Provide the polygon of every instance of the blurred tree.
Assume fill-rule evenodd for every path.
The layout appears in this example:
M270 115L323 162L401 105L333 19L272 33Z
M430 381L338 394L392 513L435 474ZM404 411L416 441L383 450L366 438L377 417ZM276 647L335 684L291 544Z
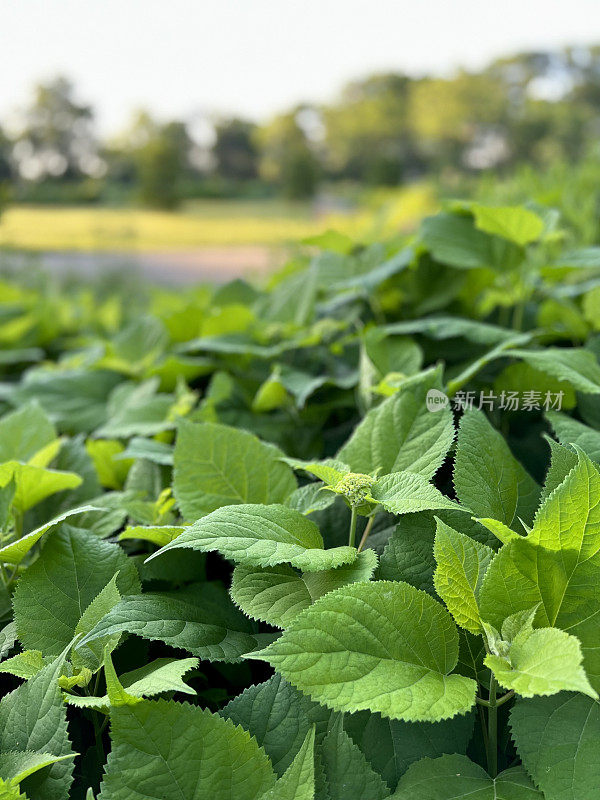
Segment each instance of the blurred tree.
M13 177L13 172L11 162L11 152L12 144L0 127L0 214L7 202L10 194L10 183Z
M239 118L222 119L215 125L215 142L212 148L212 153L215 164L215 171L219 176L227 179L244 181L256 178L258 174L258 154L255 139L255 124Z
M267 124L257 129L256 139L260 154L260 174L263 179L280 187L284 195L290 199L301 199L311 197L315 192L319 177L319 162L306 134L298 120L302 109L296 109L290 113L277 116Z
M416 172L420 165L413 134L410 127L407 111L411 81L407 76L392 74L374 75L363 81L350 83L343 91L339 102L323 109L323 118L328 169L335 176L354 179L373 184L397 184L406 172Z
M70 179L101 173L103 168L93 130L93 112L91 106L79 103L75 98L73 84L63 76L35 87L33 102L22 112L20 130L16 137L13 154L20 173L25 179L38 180L47 177Z
M125 150L129 152L134 166L138 193L143 204L153 208L173 209L179 204L181 197L181 183L186 171L191 142L185 123L178 121L172 121L165 124L159 123L143 110L135 115L133 123L125 138ZM126 167L126 161L121 159L122 168Z

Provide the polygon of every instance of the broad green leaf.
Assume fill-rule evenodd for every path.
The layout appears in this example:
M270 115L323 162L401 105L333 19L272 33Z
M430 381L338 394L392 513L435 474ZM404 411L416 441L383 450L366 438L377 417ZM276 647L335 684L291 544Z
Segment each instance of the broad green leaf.
M481 621L478 606L478 594L483 578L495 552L492 549L460 533L438 520L434 548L434 554L437 565L434 576L434 585L437 593L444 602L458 625L474 633L481 633Z
M374 483L370 490L371 497L379 502L388 511L394 514L403 514L429 510L454 509L462 509L459 505L446 497L422 475L409 471L391 473L380 478Z
M321 752L321 760L324 770L326 783L331 800L362 800L366 798L373 800L383 800L389 797L390 793L386 784L379 775L369 764L361 751L344 730L342 715L338 715L323 741Z
M328 459L318 462L304 461L297 459L282 459L294 469L303 470L314 476L328 485L333 485L340 481L351 470L348 466L339 460L333 459Z
M548 347L543 350L512 350L510 354L513 357L521 358L536 369L546 373L562 381L568 381L577 390L584 393L596 394L600 393L600 365L592 352L582 348L556 348Z
M440 368L426 372L420 380L408 383L395 394L367 413L348 441L339 452L337 458L350 466L352 471L373 474L379 471L382 475L406 470L420 474L426 478L431 478L440 467L453 441L454 431L452 413L449 407L435 413L428 411L426 403L427 392L431 389L441 389Z
M213 423L193 423L183 420L179 423L174 458L174 493L185 520L193 522L221 506L244 503L283 503L297 486L291 469L280 460L280 453L274 446L264 443L248 432Z
M181 526L128 526L125 531L119 535L119 541L134 539L148 541L161 547L163 547L171 542L181 534L186 529Z
M354 563L329 570L301 574L287 565L264 568L250 567L239 565L234 569L230 593L232 598L245 614L253 618L281 628L287 627L300 612L311 605L317 599L328 592L351 583L370 580L377 565L377 557L372 550L367 549L359 554Z
M112 745L100 794L100 800L204 800L208 797L218 800L254 800L274 785L275 777L269 759L247 732L215 714L187 704L159 700L113 709L111 713L111 733Z
M543 792L546 800L591 800L597 796L600 783L600 764L597 754L600 743L600 703L580 694L563 693L548 697L537 697L530 700L518 700L511 712L510 723L512 734L525 768Z
M44 656L58 655L71 641L83 612L118 571L117 586L122 594L139 591L139 579L134 565L126 556L119 546L101 541L89 531L64 526L48 542L37 560L28 568L19 581L13 598L15 617L19 638L25 648L41 650Z
M116 573L95 598L91 601L82 614L75 628L75 635L82 637L88 634L100 621L121 599L121 594L116 584L120 573ZM71 657L73 668L78 670L84 667L93 671L98 670L103 663L106 648L110 652L115 649L119 641L119 635L105 640L97 640L84 647L72 650Z
M533 528L527 536L505 545L494 558L485 576L480 593L480 610L482 618L498 628L507 616L540 604L536 619L537 626L559 628L577 637L581 643L584 656L584 667L594 689L600 688L600 628L598 622L600 611L600 589L597 578L600 561L600 474L589 458L579 451L577 465L546 500L538 512Z
M76 515L101 510L96 507L91 505L87 505L67 511L23 537L0 548L0 562L18 565L32 548L42 537L47 531L63 522L70 517Z
M401 779L397 789L393 796L394 800L544 800L542 793L538 792L522 767L517 767L505 770L492 780L483 768L462 755L444 755L439 758L433 759L425 758L411 766Z
M468 208L474 216L476 228L490 234L496 235L522 246L526 245L540 238L544 229L544 223L540 216L528 209L521 206L511 206L499 207L486 206L476 203L471 203Z
M298 488L287 499L285 505L298 511L303 514L308 515L316 511L322 510L332 505L335 501L335 497L329 492L323 490L323 484L315 482Z
M264 683L250 687L232 700L219 713L249 731L268 754L278 775L282 775L288 769L306 736L316 724L316 741L319 745L326 733L331 711L313 702L309 698L292 687L279 674L275 675Z
M114 439L88 439L86 443L86 450L93 462L100 484L104 487L116 490L122 490L133 461L126 459L117 459L116 456L123 454L125 449L122 443Z
M48 417L36 400L27 403L17 410L4 415L0 420L0 463L14 460L22 462L26 462L43 447L56 440L56 430Z
M468 269L487 268L508 270L517 266L522 259L523 254L521 248L503 238L488 234L475 227L474 220L469 217L448 213L441 213L435 216L426 218L421 225L420 234L421 239L435 260L459 269Z
M152 436L174 427L174 422L169 413L174 403L174 395L157 393L159 378L153 378L139 384L123 383L116 387L109 398L107 411L108 415L108 421L94 432L96 436L106 439L128 438L132 436Z
M519 408L523 409L528 397L531 401L531 408L546 409L557 403L563 409L574 408L577 403L576 393L572 385L567 381L561 381L545 372L540 371L524 361L508 364L494 380L493 389L500 404L504 393L505 403L509 404L508 398L510 392L516 392L519 399Z
M469 679L451 673L458 660L458 632L448 612L428 595L407 584L380 581L375 583L357 583L327 594L298 616L280 638L263 651L251 654L249 658L266 660L296 686L315 700L339 711L355 711L370 709L390 718L411 721L435 721L468 711L474 702L475 684Z
M567 475L577 465L577 454L572 448L561 445L548 437L547 440L551 450L551 460L542 491L542 502L561 484Z
M129 441L125 450L121 453L115 456L115 460L130 459L144 459L162 465L173 466L173 446L157 440L140 437L133 437Z
M103 617L93 630L76 645L79 649L96 640L124 633L132 633L147 639L165 642L173 647L187 650L200 658L219 661L236 661L245 653L258 647L264 635L255 634L255 626L234 607L223 588L215 584L205 583L171 593L150 593L123 597L121 601Z
M465 754L473 733L475 714L459 715L451 719L427 724L405 722L398 720L390 720L368 712L344 716L344 727L364 754L368 762L383 778L391 790L395 789L400 778L411 764L425 757L435 758L446 753L456 753Z
M472 510L477 517L497 519L509 526L517 515L531 522L539 499L539 487L514 457L502 435L494 429L481 411L469 410L463 414L459 429L454 474L454 483L459 500Z
M11 781L7 782L0 778L0 800L28 800L25 794L20 792L20 788Z
M44 768L58 762L73 759L76 754L69 754L61 756L55 756L48 753L38 753L30 751L5 751L0 754L0 777L5 780L19 784L27 777Z
M332 568L355 561L358 552L353 547L339 547L325 550L322 537L316 525L300 513L282 505L255 505L244 504L223 507L202 518L188 528L172 542L149 557L154 558L167 551L179 548L189 548L205 552L218 551L226 558L245 565L267 567L285 563L306 571L316 571Z
M438 340L443 340L451 338L464 338L468 341L478 344L496 345L511 339L515 335L513 330L482 322L459 317L445 316L432 316L386 325L381 329L389 334L404 335L421 334L426 337Z
M66 713L58 683L64 664L66 652L17 689L4 697L0 702L0 753L16 750L47 754L56 758L74 756L67 732ZM50 767L27 777L23 782L22 789L30 800L64 800L68 795L72 780L73 764L68 760L57 762Z
M48 469L14 461L8 461L0 465L0 487L4 487L13 480L16 486L13 504L18 511L23 512L50 496L60 491L77 487L82 484L82 478L74 473Z
M565 414L557 412L550 412L545 414L561 444L566 445L572 444L576 445L587 454L592 461L596 462L600 462L600 432L572 418Z
M28 680L41 671L47 662L43 657L39 650L26 650L1 662L0 663L0 673L10 674L23 679Z
M261 795L260 800L314 800L315 794L315 758L314 754L315 732L314 726L307 734L303 743L294 760L282 777L278 779L274 787L268 790L265 794Z
M486 655L485 663L493 672L500 685L525 697L554 694L560 691L578 691L597 699L598 695L591 687L582 666L582 655L580 643L574 636L556 628L545 628L519 633L512 642L507 657L494 654Z
M0 630L0 659L4 658L8 652L12 649L17 640L17 632L14 622L10 622Z

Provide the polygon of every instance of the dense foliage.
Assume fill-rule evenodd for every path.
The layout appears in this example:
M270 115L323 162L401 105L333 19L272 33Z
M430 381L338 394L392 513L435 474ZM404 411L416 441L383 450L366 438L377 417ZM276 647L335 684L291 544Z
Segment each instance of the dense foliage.
M262 289L241 281L183 292L56 285L44 278L8 279L0 286L0 620L0 798L59 800L99 797L103 800L342 800L497 798L505 800L592 800L600 796L600 624L600 337L600 248L581 246L552 209L454 203L424 222L413 239L360 247L341 234L327 233Z

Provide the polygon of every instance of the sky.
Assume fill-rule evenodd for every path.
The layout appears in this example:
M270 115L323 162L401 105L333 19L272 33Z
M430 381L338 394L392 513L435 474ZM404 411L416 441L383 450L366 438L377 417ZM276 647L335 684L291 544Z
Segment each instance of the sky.
M495 57L529 49L539 49L571 44L600 43L600 0L312 0L0 0L0 121L25 103L35 83L63 73L75 82L79 98L94 105L102 133L114 134L125 126L133 109L146 107L161 117L193 119L211 111L262 119L304 101L331 101L346 81L380 71L447 74L460 66L476 69Z

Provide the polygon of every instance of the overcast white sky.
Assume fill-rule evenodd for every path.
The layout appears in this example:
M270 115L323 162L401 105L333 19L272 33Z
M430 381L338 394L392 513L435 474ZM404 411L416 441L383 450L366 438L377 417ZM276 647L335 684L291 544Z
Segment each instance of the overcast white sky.
M81 98L95 105L102 131L112 133L123 127L132 108L147 107L166 117L189 117L193 111L214 110L262 118L300 101L330 100L345 81L380 70L405 70L411 73L446 72L458 66L480 67L493 57L525 49L600 41L600 0L0 0L0 119L24 101L34 82L62 73L75 80Z

